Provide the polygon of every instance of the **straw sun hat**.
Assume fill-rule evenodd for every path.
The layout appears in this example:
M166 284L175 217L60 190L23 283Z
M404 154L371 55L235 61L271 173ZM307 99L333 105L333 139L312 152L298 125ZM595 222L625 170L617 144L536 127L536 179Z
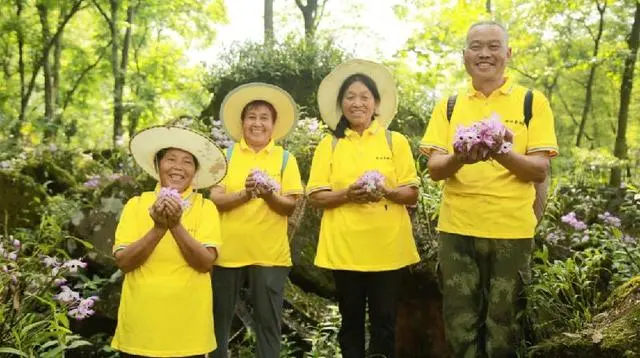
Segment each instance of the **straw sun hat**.
M243 135L242 121L241 114L246 105L257 100L262 100L271 104L275 109L277 116L273 129L272 139L275 141L285 138L294 126L297 120L297 107L295 102L291 96L284 90L276 86L264 83L255 82L239 86L226 95L222 103L220 111L220 118L228 135L235 141L240 141Z
M358 73L363 74L369 77L375 82L380 94L380 102L377 113L376 119L384 128L388 127L395 116L397 112L397 92L395 80L391 72L384 66L375 62L359 59L353 59L345 62L339 65L321 81L318 91L318 103L322 119L331 129L335 129L342 115L341 103L337 103L339 91L344 81L350 76Z
M194 189L206 188L217 184L225 177L227 169L227 164L225 156L221 149L209 138L193 130L174 124L149 127L139 132L131 139L129 146L130 151L135 161L141 168L158 181L159 177L154 161L157 152L165 148L177 148L190 153L197 159L199 166L191 183Z

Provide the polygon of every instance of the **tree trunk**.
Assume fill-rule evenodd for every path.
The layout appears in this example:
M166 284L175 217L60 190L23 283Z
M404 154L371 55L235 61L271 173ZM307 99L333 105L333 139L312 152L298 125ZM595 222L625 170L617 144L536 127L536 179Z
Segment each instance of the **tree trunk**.
M301 0L296 0L296 4L301 11L303 16L305 32L305 38L307 43L311 43L313 41L316 29L327 1L327 0L323 1L320 7L320 13L319 11L318 0L308 0L305 6Z
M18 33L19 43L19 64L21 76L21 107L18 122L14 124L11 129L11 133L16 139L19 138L22 125L26 119L26 110L32 93L35 86L36 79L40 68L44 66L45 58L41 58L38 54L33 62L33 68L28 85L26 82L26 76L24 62L24 38L20 29ZM67 23L80 8L83 0L76 0L68 13L64 15L58 26L54 35L50 37L50 40L45 42L41 53L49 53L53 45L62 33ZM17 12L19 19L22 11L23 0L16 0Z
M54 42L53 47L53 69L52 77L53 107L54 119L53 117L54 129L53 135L55 136L62 124L62 97L60 91L61 79L60 81L61 61L61 57L63 45L63 37L64 33L60 33ZM65 1L61 6L58 27L66 14L66 2Z
M51 47L48 45L51 36L48 21L48 9L44 3L39 3L36 5L42 29L42 41L43 45L42 56L43 78L44 86L44 105L45 109L44 120L46 125L45 134L45 138L52 136L53 120L53 99L52 76L52 71L50 59L50 51Z
M16 0L16 10L17 20L19 24L16 33L17 33L18 49L18 67L20 79L20 110L18 123L12 128L11 133L16 140L20 135L20 128L25 119L26 113L26 107L27 103L26 98L25 66L24 61L24 34L22 30L22 21L21 17L23 8L23 0Z
M274 39L273 16L273 0L264 0L264 44L270 45L274 43Z
M491 0L486 0L485 5L485 9L487 13L491 14L492 12Z
M112 52L111 57L114 80L114 89L113 94L114 105L113 132L112 143L115 147L123 136L123 126L124 108L123 97L124 87L126 83L126 76L130 44L131 40L133 20L135 9L132 3L127 8L126 28L124 37L122 43L122 49L119 57L120 48L118 39L119 35L118 20L119 0L110 0L111 8L110 28L112 39Z
M640 38L640 1L636 1L636 6L634 20L628 41L629 53L625 60L623 75L621 83L621 89L620 104L618 118L618 127L614 150L614 155L620 159L627 159L627 149L626 136L628 120L629 105L632 92L635 65L637 57ZM621 167L614 167L611 172L610 185L618 188L621 184Z
M594 39L594 48L592 56L592 62L588 79L586 86L585 104L584 105L581 119L576 141L576 146L580 147L585 130L585 126L589 115L592 102L593 85L598 65L597 57L599 52L599 48L603 32L604 24L604 15L606 8L606 1L601 5L598 1L597 6L599 14L599 19L598 32Z

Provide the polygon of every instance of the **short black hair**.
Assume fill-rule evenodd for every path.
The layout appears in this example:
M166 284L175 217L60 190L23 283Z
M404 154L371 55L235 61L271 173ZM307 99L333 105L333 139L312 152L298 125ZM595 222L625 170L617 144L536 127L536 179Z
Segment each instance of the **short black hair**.
M362 73L355 73L346 78L339 89L336 106L341 107L343 98L344 98L346 91L354 82L361 82L366 86L372 94L376 104L380 103L381 97L377 86L374 80L370 77ZM346 129L349 128L349 123L344 114L342 114L333 133L336 138L344 138ZM371 120L375 120L376 112Z
M275 123L277 119L277 112L274 106L270 103L264 100L254 100L250 102L243 108L243 109L241 113L241 121L244 121L246 115L248 110L254 107L261 106L265 106L268 108L272 115L273 121Z
M175 149L187 152L191 155L194 161L196 172L199 168L199 163L196 157L191 153L182 149L173 147L167 147L158 151L155 155L154 160L154 164L156 168L156 171L158 171L159 163L160 161L166 154L170 149Z

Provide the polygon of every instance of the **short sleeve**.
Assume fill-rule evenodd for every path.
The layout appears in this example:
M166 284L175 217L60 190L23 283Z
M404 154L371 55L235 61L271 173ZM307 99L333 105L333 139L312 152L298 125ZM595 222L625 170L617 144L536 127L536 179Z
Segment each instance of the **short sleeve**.
M394 163L397 180L397 186L418 186L419 184L415 163L409 142L405 136L396 132L392 132L393 156Z
M304 191L302 185L301 177L296 159L293 155L289 154L288 160L285 168L284 169L282 181L282 195L290 195L303 194Z
M428 155L434 150L439 150L447 153L450 141L448 137L449 129L449 122L446 116L446 107L447 99L438 102L432 113L430 120L429 120L425 134L421 140L420 147L421 152Z
M115 252L124 248L130 244L140 239L137 225L138 221L137 218L139 207L140 197L136 196L128 200L124 207L115 231L115 240L112 252Z
M331 188L330 180L331 168L331 160L333 152L332 143L332 135L327 135L319 143L315 150L311 166L309 179L307 187L309 193L322 190L330 190Z
M218 211L213 202L203 197L202 220L194 238L195 239L206 247L218 247L222 245L220 220Z
M532 117L529 124L527 133L528 133L526 153L545 151L548 152L550 157L558 155L558 147L554 125L554 119L549 102L542 92L535 91L533 99Z

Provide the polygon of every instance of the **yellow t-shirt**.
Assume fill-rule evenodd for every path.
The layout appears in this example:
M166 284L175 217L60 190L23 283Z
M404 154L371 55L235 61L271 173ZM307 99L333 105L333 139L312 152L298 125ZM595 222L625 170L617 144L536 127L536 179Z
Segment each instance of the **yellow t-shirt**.
M464 166L445 181L438 225L438 231L484 238L506 239L533 238L536 220L532 207L535 196L535 190L532 182L522 181L496 161L491 160ZM458 124L466 126L489 117L493 112L497 113L502 121L514 134L513 151L524 154L540 151L548 152L551 157L558 154L553 115L547 99L541 92L533 91L532 117L527 128L524 122L524 99L527 89L507 79L504 85L487 97L472 88L466 93L459 95L452 114L451 123L447 120L446 113L447 99L443 99L436 105L420 147L426 154L435 149L449 153L453 153L453 138Z
M272 210L262 198L256 198L230 211L222 212L221 217L222 235L224 246L215 265L226 267L239 267L251 265L270 266L291 266L291 260L290 249L287 234L287 217L279 214ZM229 163L227 175L219 185L229 193L244 189L247 176L252 169L262 169L281 186L280 195L286 195L304 194L296 158L290 153L281 178L281 170L283 163L283 148L271 142L263 149L256 153L242 139L234 148Z
M213 330L212 291L209 273L201 273L190 267L183 257L171 233L168 230L146 261L138 268L125 274L119 307L117 327L111 346L120 351L136 355L159 357L171 357L199 355L213 351L217 347ZM188 198L190 205L182 215L182 224L191 235L205 246L217 247L220 243L219 221L217 209L211 201L189 189L183 194L183 198ZM116 230L114 252L142 238L154 225L148 210L157 198L157 192L145 192L140 196L131 198L125 206Z
M411 222L405 206L383 199L378 202L363 204L349 203L323 212L315 264L323 268L362 271L380 271L397 269L419 261L419 257L413 237ZM414 161L408 141L401 133L392 132L392 153L385 135L385 130L375 120L362 136L355 132L347 129L345 138L339 139L333 149L333 137L330 135L323 138L315 150L308 186L309 193L321 190L338 190L345 189L356 181L367 170L377 170L385 176L385 184L391 188L410 185L417 186L418 180Z

